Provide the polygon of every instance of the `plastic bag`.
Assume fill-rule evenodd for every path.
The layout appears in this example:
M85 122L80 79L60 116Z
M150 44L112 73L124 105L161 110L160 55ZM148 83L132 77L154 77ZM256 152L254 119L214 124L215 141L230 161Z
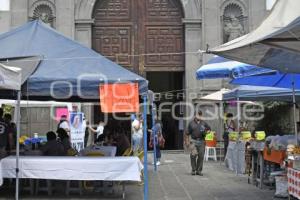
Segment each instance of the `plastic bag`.
M275 177L276 183L276 189L275 196L278 197L287 198L288 196L288 184L287 177L283 176L277 176Z

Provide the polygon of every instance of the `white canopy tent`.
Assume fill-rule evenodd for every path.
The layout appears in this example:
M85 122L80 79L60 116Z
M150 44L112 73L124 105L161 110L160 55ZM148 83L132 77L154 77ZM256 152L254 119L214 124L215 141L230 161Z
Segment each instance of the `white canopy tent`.
M259 66L275 69L283 72L300 73L300 5L300 0L277 0L277 1L270 14L262 23L258 28L248 34L233 40L220 46L208 50L208 52L230 59Z
M17 120L17 138L19 138L20 132L20 107L21 91L21 87L22 83L26 80L22 80L22 76L21 71L23 71L19 68L6 66L2 64L0 64L0 89L9 90L14 90L18 91L16 108ZM19 162L18 157L20 156L18 155L19 149L18 141L16 147L17 149L17 153L16 170L18 170ZM18 192L19 188L19 184L18 173L16 173L16 189ZM2 185L1 181L0 185ZM18 199L17 197L16 195L16 199Z
M223 94L228 92L231 90L224 88L222 88L222 89L218 91L207 95L200 98L200 100L215 101L222 101L223 99Z
M20 90L21 86L21 78L22 80L21 73L21 69L16 67L7 66L3 64L0 63L0 89L15 90Z

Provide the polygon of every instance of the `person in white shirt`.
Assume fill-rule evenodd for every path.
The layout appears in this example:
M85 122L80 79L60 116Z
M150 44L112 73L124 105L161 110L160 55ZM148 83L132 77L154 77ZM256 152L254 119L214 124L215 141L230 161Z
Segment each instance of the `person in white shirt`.
M139 151L143 149L143 133L142 126L141 122L137 119L135 119L132 123L132 144L134 155L137 155Z
M66 115L62 115L59 123L57 129L62 128L68 133L69 136L70 131L70 127L69 123L67 119L67 116Z
M103 136L104 130L104 122L100 121L97 127L97 129L93 129L90 125L89 128L92 132L96 134L96 142L103 143L104 139L104 134Z

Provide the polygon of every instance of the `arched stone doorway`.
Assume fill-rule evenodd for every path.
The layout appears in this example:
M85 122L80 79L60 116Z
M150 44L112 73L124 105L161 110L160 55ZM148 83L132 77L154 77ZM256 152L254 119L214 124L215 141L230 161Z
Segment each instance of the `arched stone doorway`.
M182 100L182 96L172 92L170 96L166 91L179 91L183 89L185 63L184 44L184 31L183 20L184 16L182 6L180 0L99 0L95 3L92 17L94 20L92 31L92 48L98 52L123 66L135 72L147 77L150 82L150 89L162 94L156 103L161 104L165 102L175 103ZM168 149L177 149L182 147L182 140L179 133L178 126L178 121L173 119L170 106L168 105L169 112L162 113L162 120L164 127ZM167 93L169 98L164 98Z

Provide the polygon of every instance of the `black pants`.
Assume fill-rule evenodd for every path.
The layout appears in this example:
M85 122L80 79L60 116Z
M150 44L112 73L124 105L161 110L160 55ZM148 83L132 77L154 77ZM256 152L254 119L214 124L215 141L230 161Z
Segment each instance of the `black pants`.
M227 153L227 149L229 144L229 132L224 132L223 138L224 142L224 160L225 158Z
M227 153L227 149L229 144L229 140L224 140L224 160L225 158Z

